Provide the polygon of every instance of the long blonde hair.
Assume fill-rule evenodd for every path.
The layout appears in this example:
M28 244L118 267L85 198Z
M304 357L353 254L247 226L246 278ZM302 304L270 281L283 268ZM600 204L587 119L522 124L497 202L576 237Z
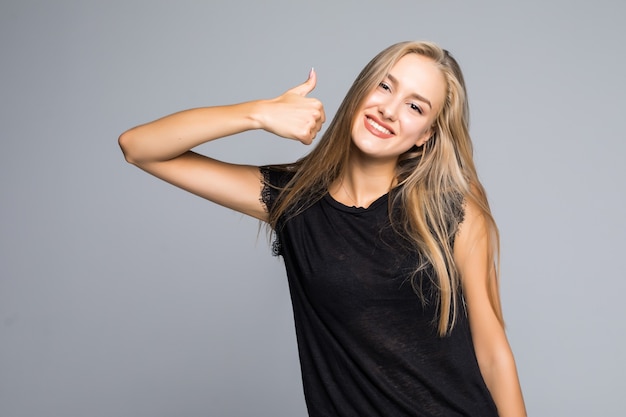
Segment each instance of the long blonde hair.
M351 145L351 133L353 118L366 96L380 83L399 59L408 54L415 53L431 59L441 71L447 83L447 92L442 108L433 125L433 135L423 146L414 148L400 156L396 171L398 187L391 204L399 203L401 215L397 219L390 215L392 224L412 245L424 260L416 268L412 281L414 289L419 293L420 283L416 282L417 273L431 266L435 274L431 278L437 290L437 329L441 336L448 334L454 326L462 304L460 277L453 258L453 241L461 219L458 215L463 212L463 204L471 200L481 211L489 230L490 257L489 294L492 307L497 317L503 322L498 293L499 257L499 238L497 228L490 211L485 192L478 178L473 160L473 151L469 131L469 109L463 75L457 62L447 51L430 42L401 42L385 49L368 63L355 80L317 146L307 155L293 164L284 165L280 168L294 172L293 178L281 192L270 213L269 226L276 228L281 217L296 215L325 194L329 186L342 175L347 164Z

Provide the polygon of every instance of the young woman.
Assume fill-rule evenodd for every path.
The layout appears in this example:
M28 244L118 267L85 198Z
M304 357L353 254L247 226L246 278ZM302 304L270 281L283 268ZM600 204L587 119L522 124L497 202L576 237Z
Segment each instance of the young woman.
M448 52L427 41L397 43L378 54L360 73L317 146L303 159L288 165L258 167L228 164L189 151L202 143L252 129L263 129L282 137L310 144L326 119L321 102L307 96L317 84L314 70L307 81L274 99L188 110L130 129L118 138L126 159L151 174L209 200L267 222L276 233L275 251L284 258L291 291L306 401L311 416L522 416L526 414L513 356L505 335L498 291L498 233L472 159L466 92L460 67Z

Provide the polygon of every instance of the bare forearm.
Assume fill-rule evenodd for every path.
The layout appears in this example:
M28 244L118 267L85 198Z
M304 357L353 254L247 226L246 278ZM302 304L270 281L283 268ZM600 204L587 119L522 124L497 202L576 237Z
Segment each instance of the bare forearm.
M526 411L519 381L513 356L510 352L503 353L490 364L482 365L481 368L485 382L496 404L498 411L500 417L526 417Z
M257 113L260 102L254 101L234 105L199 108L187 110L170 115L146 124L135 127L125 132L120 136L119 141L125 156L129 162L136 163L162 161L170 160L203 143L219 138L261 127Z

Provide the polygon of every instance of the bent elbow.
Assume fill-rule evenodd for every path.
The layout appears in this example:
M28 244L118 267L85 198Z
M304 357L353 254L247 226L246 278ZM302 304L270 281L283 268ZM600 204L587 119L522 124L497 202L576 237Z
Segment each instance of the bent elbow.
M118 143L126 161L131 164L136 165L136 159L133 155L133 146L132 129L127 131L126 131L120 135L118 139Z

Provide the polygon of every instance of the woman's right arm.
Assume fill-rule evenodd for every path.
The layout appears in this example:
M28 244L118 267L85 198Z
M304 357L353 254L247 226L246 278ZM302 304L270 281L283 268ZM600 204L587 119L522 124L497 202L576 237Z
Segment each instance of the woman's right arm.
M173 114L126 131L119 138L119 143L127 161L155 176L179 187L216 203L262 220L267 220L267 213L260 199L261 180L258 167L226 163L192 152L193 148L209 141L253 129L262 129L283 137L298 140L306 144L311 143L325 119L323 106L317 99L305 97L316 85L316 75L312 70L307 81L274 99L253 101L234 105L192 109Z

